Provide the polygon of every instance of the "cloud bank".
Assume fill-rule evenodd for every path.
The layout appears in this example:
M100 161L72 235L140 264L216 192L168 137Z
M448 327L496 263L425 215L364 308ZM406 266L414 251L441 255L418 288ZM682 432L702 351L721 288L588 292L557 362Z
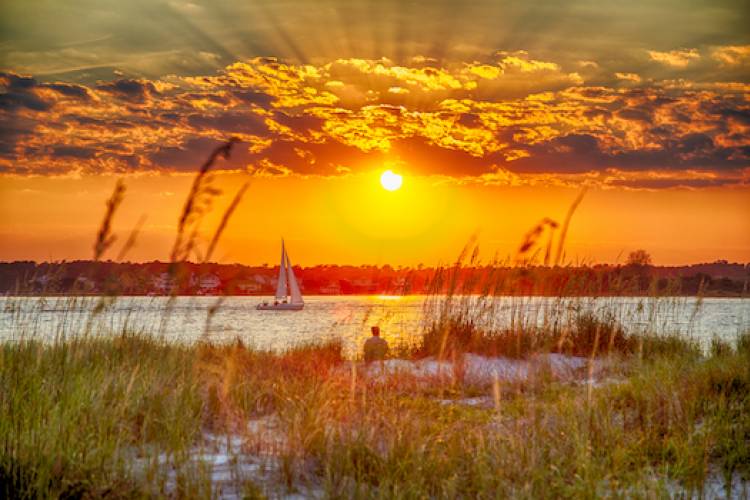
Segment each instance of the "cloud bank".
M378 168L388 161L413 174L443 176L465 182L500 183L563 183L594 182L610 186L656 189L676 186L701 187L750 183L750 85L744 82L698 82L685 78L655 80L624 69L604 84L587 76L600 70L596 61L580 61L576 68L545 60L523 51L497 52L481 61L443 61L415 56L406 64L383 59L345 58L311 65L270 58L256 58L235 62L214 73L195 76L167 76L156 78L119 78L87 84L46 81L10 72L0 72L0 173L18 175L67 175L93 173L185 172L197 168L207 151L230 136L242 141L236 155L219 167L262 175L341 175ZM747 65L747 47L727 45L702 56L695 50L650 51L643 57L679 71L694 64Z

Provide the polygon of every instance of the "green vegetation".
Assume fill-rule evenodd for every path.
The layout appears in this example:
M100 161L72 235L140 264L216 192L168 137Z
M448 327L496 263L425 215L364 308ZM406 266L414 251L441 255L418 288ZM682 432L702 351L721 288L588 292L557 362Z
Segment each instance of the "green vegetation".
M122 334L112 338L6 343L0 352L0 493L30 498L175 495L181 497L203 497L219 491L208 467L195 458L211 435L235 435L243 443L229 453L237 464L248 454L267 464L267 474L237 472L234 483L245 496L273 496L294 490L334 497L582 497L668 494L668 484L698 493L714 467L726 478L750 476L750 335L743 335L735 345L723 344L702 356L689 345L673 350L656 350L646 358L630 352L612 353L607 374L611 382L596 386L545 379L530 383L499 382L482 388L444 380L422 385L403 374L378 380L352 369L337 344L303 347L281 354L254 351L240 344L179 346L137 335ZM476 396L487 404L461 404L462 397ZM270 426L248 426L248 422L272 422Z
M488 331L478 326L476 318L466 315L451 315L443 319L432 322L420 342L409 351L414 357L434 356L443 357L454 352L469 352L484 355L523 358L539 353L550 352L587 357L605 354L636 355L648 357L666 353L699 353L701 347L693 340L677 334L665 334L657 335L628 333L614 318L600 319L590 312L585 312L575 316L569 324L546 326L524 325L492 331Z

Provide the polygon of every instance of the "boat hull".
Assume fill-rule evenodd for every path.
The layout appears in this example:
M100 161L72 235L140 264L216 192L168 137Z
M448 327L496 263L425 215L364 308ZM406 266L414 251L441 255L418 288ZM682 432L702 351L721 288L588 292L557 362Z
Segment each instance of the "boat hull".
M257 310L286 311L298 311L303 309L304 304L278 303L280 304L258 304L256 307Z

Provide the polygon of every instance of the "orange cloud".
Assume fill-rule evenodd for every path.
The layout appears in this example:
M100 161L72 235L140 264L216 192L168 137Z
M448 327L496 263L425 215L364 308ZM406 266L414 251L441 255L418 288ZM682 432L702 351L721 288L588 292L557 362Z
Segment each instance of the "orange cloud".
M560 70L560 66L553 62L549 62L530 59L526 51L517 51L502 58L500 63L503 68L516 68L523 72L550 71L556 71ZM499 53L503 55L507 53Z
M700 55L697 49L680 49L664 52L649 50L648 53L651 60L670 66L677 68L686 68L690 62L700 59Z
M617 72L616 74L615 72L615 77L621 80L636 82L636 83L641 81L641 77L637 74L633 73L625 73Z
M322 64L294 64L266 57L234 63L213 75L145 80L120 79L91 86L40 82L30 77L1 73L0 111L6 129L0 141L0 171L10 174L69 175L73 173L106 172L178 171L195 168L196 158L230 135L241 141L237 156L219 168L250 171L262 175L338 175L368 168L380 161L398 161L421 173L483 178L507 172L546 179L590 172L621 171L637 177L639 172L716 172L715 182L744 183L747 178L735 175L750 165L748 146L750 99L747 84L738 82L642 81L637 73L616 73L617 78L640 85L585 85L577 74L567 72L557 63L533 59L525 52L497 53L493 62L440 62L425 58L405 67L387 60L341 59Z
M746 45L742 46L725 46L716 48L712 53L712 57L723 65L728 66L738 66L750 63L750 45Z

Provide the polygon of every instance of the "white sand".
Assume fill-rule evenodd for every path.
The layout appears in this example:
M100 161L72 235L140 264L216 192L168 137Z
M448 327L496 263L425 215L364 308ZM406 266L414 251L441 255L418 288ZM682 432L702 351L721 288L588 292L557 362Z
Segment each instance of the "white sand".
M362 371L372 379L378 380L397 375L405 375L415 377L419 379L462 378L464 382L476 384L490 384L496 379L502 382L517 382L526 381L538 374L547 373L558 380L573 380L587 375L590 359L552 353L537 355L527 360L519 360L501 357L486 357L469 353L456 361L440 360L430 358L414 361L399 359L392 359L373 363L368 366L358 364L357 369ZM592 361L593 372L599 373L603 361L596 359Z

